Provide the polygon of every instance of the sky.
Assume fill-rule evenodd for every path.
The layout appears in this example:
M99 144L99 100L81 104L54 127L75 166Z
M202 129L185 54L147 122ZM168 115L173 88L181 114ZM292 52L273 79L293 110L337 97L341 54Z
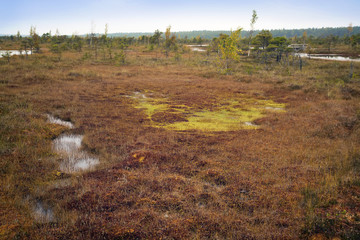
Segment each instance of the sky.
M50 31L55 34L56 30L61 34L84 34L92 32L103 33L107 23L109 33L124 32L153 32L157 29L164 32L167 26L171 26L171 31L212 30L231 30L240 27L247 31L250 27L250 21L253 9L258 13L258 19L255 25L255 29L288 29L330 27L347 27L351 22L353 26L360 26L360 0L274 0L252 0L248 1L238 0L179 0L57 0L0 0L0 34L16 34L18 30L23 35L28 35L31 26L36 27L36 32L41 35Z

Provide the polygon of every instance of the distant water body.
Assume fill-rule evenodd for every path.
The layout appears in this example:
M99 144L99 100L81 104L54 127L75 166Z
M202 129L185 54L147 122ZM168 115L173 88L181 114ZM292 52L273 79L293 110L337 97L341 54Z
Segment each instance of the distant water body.
M355 58L353 59L349 57L345 57L340 55L334 54L312 54L302 53L298 53L297 56L299 56L303 58L318 59L324 60L339 61L349 61L360 62L360 58Z
M25 56L26 52L29 54L32 52L30 51L21 51L21 52L18 50L0 50L0 58L4 57L2 56L4 55L8 53L9 53L10 56L16 55L20 55L24 54Z

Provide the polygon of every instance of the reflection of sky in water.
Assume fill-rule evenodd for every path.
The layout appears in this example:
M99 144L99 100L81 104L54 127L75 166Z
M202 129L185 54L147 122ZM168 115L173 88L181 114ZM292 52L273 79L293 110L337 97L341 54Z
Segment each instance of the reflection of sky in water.
M54 150L65 157L63 161L60 165L60 169L65 172L70 172L68 173L89 169L99 163L99 159L95 158L91 158L86 152L80 150L83 137L82 135L63 135L54 140L53 144Z
M48 117L48 121L51 123L61 125L67 127L71 129L75 127L74 126L71 122L67 121L64 121L60 119L56 118L51 115L48 114L47 117Z
M8 52L10 56L16 55L20 55L20 51L16 50L0 50L0 58L3 57L4 54L8 54L6 53ZM21 54L25 54L25 51L22 51ZM28 49L27 53L29 54L31 53Z
M188 47L193 51L202 52L206 52L206 50L199 47L206 47L210 46L206 44L204 45L185 45Z
M67 154L71 154L75 152L78 152L81 146L81 141L82 143L83 136L79 135L64 135L54 140L54 147L55 151L60 152L64 152Z
M54 221L54 214L52 209L44 206L39 200L34 207L34 217L37 222L43 222L41 223L50 222Z
M76 135L69 134L65 135L61 135L53 141L53 149L58 153L63 156L63 160L60 164L60 170L68 173L80 171L89 169L98 164L99 164L99 159L90 157L86 152L80 150L83 137L82 135ZM74 125L70 122L64 121L60 119L55 118L51 115L47 115L49 122L55 124L61 125L70 128L74 128Z
M341 61L349 61L360 62L360 58L354 59L348 58L350 57L345 57L337 55L333 55L315 54L310 54L310 59L320 59L324 60ZM299 53L296 55L305 58L309 58L309 54L305 53Z

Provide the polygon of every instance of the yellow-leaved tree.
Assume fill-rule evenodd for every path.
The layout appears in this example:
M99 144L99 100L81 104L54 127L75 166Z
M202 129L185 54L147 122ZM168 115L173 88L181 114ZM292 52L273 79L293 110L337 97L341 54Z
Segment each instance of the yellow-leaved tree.
M218 50L217 63L219 70L223 73L228 74L232 72L231 66L233 63L239 61L240 57L241 49L238 48L238 43L240 39L241 28L240 28L235 31L231 32L230 36L224 35L223 35L219 38L218 45Z
M175 52L177 49L176 41L176 37L173 33L171 36L171 26L169 26L166 28L165 35L165 54L167 58L169 54L169 52L172 48Z

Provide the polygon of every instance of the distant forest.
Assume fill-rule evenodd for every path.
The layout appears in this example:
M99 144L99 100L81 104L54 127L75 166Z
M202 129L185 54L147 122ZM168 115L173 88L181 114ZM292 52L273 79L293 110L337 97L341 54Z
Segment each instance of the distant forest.
M284 29L280 30L278 29L274 30L270 30L273 37L282 37L291 38L295 36L301 37L306 30L306 32L308 37L312 36L317 38L318 37L326 37L331 35L341 37L348 35L349 32L347 27L339 27L337 28L318 28L296 29ZM221 34L230 34L230 31L214 31L202 30L200 31L188 31L174 32L175 36L182 38L186 38L190 39L199 36L203 39L212 39L219 36ZM108 34L108 36L113 37L135 37L137 38L141 36L149 36L155 34L152 32L138 32L136 33L116 33ZM360 34L360 26L354 26L350 35ZM248 37L250 31L242 31L241 34L242 37ZM262 30L255 30L254 35L260 32Z

